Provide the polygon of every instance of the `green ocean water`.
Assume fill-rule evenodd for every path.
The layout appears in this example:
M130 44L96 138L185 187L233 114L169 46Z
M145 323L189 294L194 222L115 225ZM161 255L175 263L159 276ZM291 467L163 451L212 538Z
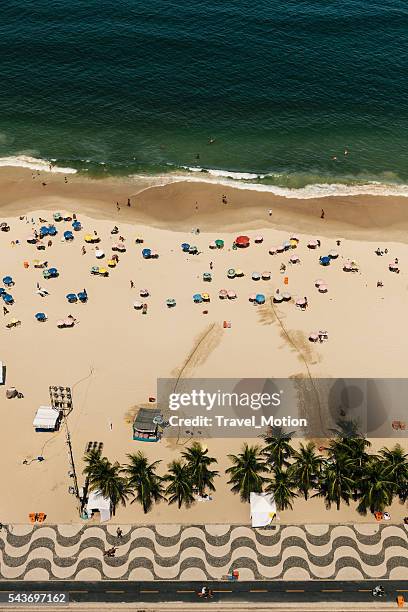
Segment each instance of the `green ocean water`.
M183 172L188 168L235 172L236 177L286 189L329 183L357 185L373 182L402 186L408 183L408 6L401 0L366 1L356 0L261 0L255 3L244 0L197 0L192 4L177 0L86 0L53 0L7 0L2 6L0 32L0 163L20 163L22 156L54 161L59 167L74 168L94 175Z

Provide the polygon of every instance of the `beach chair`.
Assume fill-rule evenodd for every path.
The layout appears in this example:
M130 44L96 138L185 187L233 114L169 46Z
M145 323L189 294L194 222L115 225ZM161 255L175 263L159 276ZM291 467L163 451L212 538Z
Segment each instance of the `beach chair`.
M36 515L37 517L36 513L29 513L29 517L30 523L34 524L36 521Z
M39 513L38 514L37 519L39 523L43 523L46 517L45 513L41 512Z

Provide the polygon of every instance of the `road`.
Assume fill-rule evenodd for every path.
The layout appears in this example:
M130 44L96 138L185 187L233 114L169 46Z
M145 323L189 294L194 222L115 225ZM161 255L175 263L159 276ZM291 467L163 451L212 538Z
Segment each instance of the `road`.
M0 601L5 601L7 592L40 592L69 593L70 602L90 603L94 602L105 603L150 603L173 602L198 603L202 601L196 594L203 584L198 582L166 581L134 582L130 581L97 581L93 582L65 581L48 581L44 582L24 581L1 581L0 586ZM210 581L206 583L215 595L208 603L248 602L255 603L305 603L342 602L363 603L373 602L371 590L376 582L372 581L252 581L222 582ZM404 581L378 581L386 589L386 599L381 601L394 602L398 593L403 594L408 601L408 580Z

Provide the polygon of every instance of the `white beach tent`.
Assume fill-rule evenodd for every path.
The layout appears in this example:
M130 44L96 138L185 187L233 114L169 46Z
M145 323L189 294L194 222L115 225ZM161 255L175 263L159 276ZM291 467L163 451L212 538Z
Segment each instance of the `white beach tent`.
M4 375L5 367L2 361L0 361L0 384L2 384L3 385L5 381L4 380Z
M60 417L59 411L52 408L48 406L40 406L36 414L33 422L33 426L37 429L42 430L48 430L53 431L56 429L58 421Z
M87 509L87 513L89 517L93 513L91 512L99 511L100 515L100 522L108 521L111 517L111 502L109 498L103 497L100 491L91 491L88 498Z
M276 516L276 505L274 499L273 494L263 493L260 494L252 492L250 494L250 514L252 521L252 527L263 527L269 525Z

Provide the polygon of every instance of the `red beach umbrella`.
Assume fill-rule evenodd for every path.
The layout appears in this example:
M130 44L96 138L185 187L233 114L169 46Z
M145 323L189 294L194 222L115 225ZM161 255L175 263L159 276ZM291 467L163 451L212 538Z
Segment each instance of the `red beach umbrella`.
M249 244L250 240L248 236L239 236L235 239L235 243L239 246L241 247L245 247L249 246Z

